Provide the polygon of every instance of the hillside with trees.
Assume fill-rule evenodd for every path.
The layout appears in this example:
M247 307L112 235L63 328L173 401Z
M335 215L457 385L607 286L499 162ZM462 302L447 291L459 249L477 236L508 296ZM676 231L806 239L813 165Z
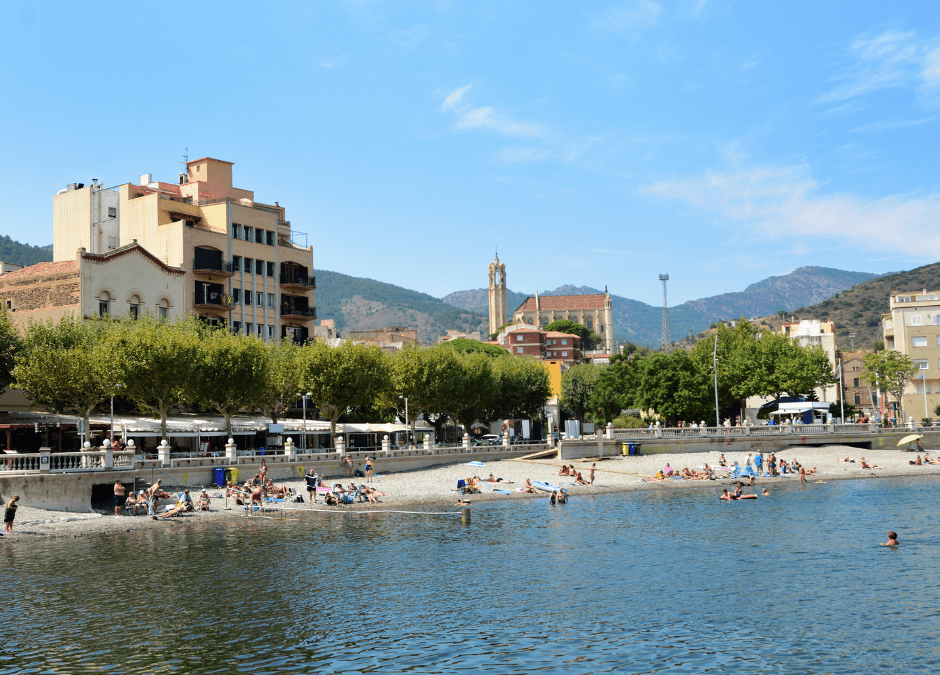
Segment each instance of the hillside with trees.
M51 246L39 247L20 243L13 240L8 235L2 235L0 238L0 261L25 266L29 266L41 262L48 262L53 260L52 250Z

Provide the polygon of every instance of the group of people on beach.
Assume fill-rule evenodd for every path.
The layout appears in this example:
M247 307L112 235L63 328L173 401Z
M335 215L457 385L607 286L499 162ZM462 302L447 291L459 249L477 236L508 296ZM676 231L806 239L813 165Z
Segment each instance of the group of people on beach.
M581 472L575 469L574 465L562 465L557 474L559 476L566 476L573 477L575 485L593 485L595 479L596 463L593 462L589 470L589 476L587 480L584 479Z
M126 514L135 516L144 511L153 519L172 517L188 512L193 512L197 510L208 511L211 499L204 487L197 498L193 498L187 487L177 495L176 504L161 513L158 512L158 504L161 499L172 499L171 494L161 486L161 479L145 490L140 490L135 494L133 490L128 491L121 481L117 480L113 487L115 516Z
M324 496L324 504L331 506L340 506L344 504L353 504L358 502L379 503L379 497L388 496L383 492L365 485L357 485L351 482L346 488L340 483L335 483ZM311 468L304 476L304 480L310 505L316 503L317 492L322 489L322 478ZM371 460L367 460L367 465L370 478L373 467Z

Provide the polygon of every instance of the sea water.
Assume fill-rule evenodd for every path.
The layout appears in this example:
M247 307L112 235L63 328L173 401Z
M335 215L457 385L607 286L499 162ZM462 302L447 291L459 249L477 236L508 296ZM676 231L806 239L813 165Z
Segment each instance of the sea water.
M772 495L756 501L719 502L718 490L669 490L573 497L568 505L551 507L544 498L477 504L468 525L460 517L399 514L305 514L283 519L184 524L181 519L157 530L28 543L1 542L3 605L0 615L0 673L233 673L396 672L589 673L809 673L940 672L940 604L937 478L886 478L779 486L764 480ZM894 549L879 546L890 529L898 531L901 545Z

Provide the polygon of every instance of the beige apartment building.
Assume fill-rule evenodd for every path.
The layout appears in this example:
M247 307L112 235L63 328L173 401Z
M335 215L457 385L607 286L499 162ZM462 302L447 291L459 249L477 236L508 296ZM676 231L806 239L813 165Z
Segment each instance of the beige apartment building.
M923 417L934 417L932 411L940 401L940 291L929 292L925 289L921 292L892 293L890 300L890 311L882 317L885 344L885 348L907 354L918 367L918 371L905 389L902 399L904 416L919 420Z
M91 185L71 184L54 197L54 261L73 260L79 248L98 255L136 242L168 267L180 269L184 275L183 295L173 300L184 315L195 315L210 323L229 325L233 331L254 335L268 342L286 338L301 342L309 338L316 311L313 299L314 285L312 246L297 241L300 237L286 220L284 207L256 202L252 191L233 187L232 163L208 157L187 162L176 183L155 182L150 174L141 175L139 184L125 184L110 190L93 181Z
M794 340L800 347L807 348L818 346L824 351L833 369L837 374L836 361L835 327L833 321L801 320L797 322L781 324L781 333ZM820 401L832 402L838 400L838 385L830 385L825 387L817 387L816 392Z

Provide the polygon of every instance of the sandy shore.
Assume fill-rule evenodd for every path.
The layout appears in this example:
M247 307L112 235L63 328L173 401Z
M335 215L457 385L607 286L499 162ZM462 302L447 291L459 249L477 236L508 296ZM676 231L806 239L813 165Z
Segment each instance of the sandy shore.
M410 472L381 475L381 461L372 485L387 494L379 504L359 504L328 508L319 496L316 505L293 503L278 505L266 515L277 516L279 510L368 512L386 510L432 511L455 510L457 499L469 499L474 503L493 500L547 498L546 494L534 495L518 492L528 478L566 488L574 505L580 496L599 493L644 490L710 489L717 493L730 484L729 480L648 482L644 480L669 463L675 469L698 469L706 463L717 466L719 452L608 458L597 461L594 486L575 486L570 478L556 475L562 462L555 460L504 460L487 463L483 469L463 463ZM80 514L34 509L24 505L18 509L13 533L0 538L3 545L49 538L62 538L156 528L167 528L246 517L244 509L230 502L228 511L218 489L209 489L213 499L210 511L156 521L144 515L119 517L94 513ZM822 481L880 476L916 476L940 474L940 465L911 466L907 463L917 455L897 450L862 450L845 445L788 449L776 455L790 461L795 459L808 468L817 467L819 475L807 479ZM453 491L459 479L475 475L485 478L491 473L510 483L503 485L484 483L482 493L464 497ZM797 476L758 479L758 485L773 490L775 485L792 484L799 480ZM736 462L743 466L748 452L728 452L725 456L729 464ZM592 460L570 460L587 480ZM283 482L307 497L302 480ZM858 464L861 457L885 469L865 470ZM837 461L846 457L855 458L855 464ZM494 492L498 488L510 493Z

